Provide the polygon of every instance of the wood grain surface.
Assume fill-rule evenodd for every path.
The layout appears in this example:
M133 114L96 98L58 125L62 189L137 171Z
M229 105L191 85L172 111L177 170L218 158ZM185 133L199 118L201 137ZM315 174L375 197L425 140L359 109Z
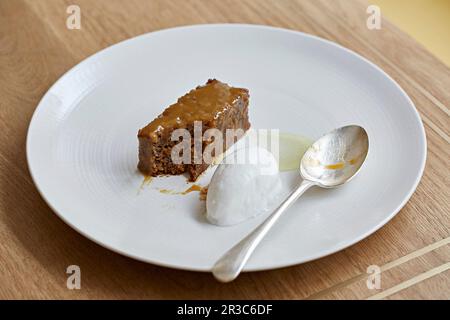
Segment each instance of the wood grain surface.
M450 215L449 134L450 70L411 38L384 19L381 30L369 30L366 26L367 2L356 0L176 0L169 1L122 0L0 0L0 182L0 298L61 298L65 299L108 298L139 299L143 298L240 299L346 299L404 299L425 298L450 299ZM32 115L41 97L62 74L81 60L103 48L133 36L160 29L182 25L219 22L265 24L303 31L337 42L361 54L381 67L403 87L415 103L422 116L428 138L428 157L424 176L417 190L409 202L393 220L373 235L346 250L306 264L265 272L246 273L230 284L219 284L209 274L173 270L142 263L116 254L93 243L70 228L54 214L37 192L27 169L25 149L26 131ZM66 29L67 6L73 4L81 6L82 30ZM382 289L368 290L366 269L370 265L380 265L382 270ZM81 290L68 290L66 268L74 264L81 266Z

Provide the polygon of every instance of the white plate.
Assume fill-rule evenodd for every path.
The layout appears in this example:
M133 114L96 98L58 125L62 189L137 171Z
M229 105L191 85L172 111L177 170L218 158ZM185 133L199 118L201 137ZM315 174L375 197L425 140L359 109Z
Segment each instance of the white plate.
M423 172L426 156L426 140L423 125L413 103L401 88L383 71L360 56L334 43L303 33L263 26L241 25L198 25L165 30L144 35L117 44L90 57L66 73L46 94L35 111L28 131L27 150L29 168L39 191L56 213L67 223L85 236L110 249L136 259L160 265L184 269L204 271L210 270L215 260L259 223L263 216L239 225L225 228L208 225L203 217L204 207L196 192L185 195L162 194L155 188L186 189L185 177L158 178L138 192L143 178L136 170L138 141L136 137L137 131L188 90L212 78L250 89L250 118L254 128L278 128L282 131L302 134L315 139L334 128L348 124L359 124L367 129L370 140L370 153L357 179L339 189L310 191L287 212L258 248L246 267L246 271L270 269L301 263L336 252L366 237L381 227L397 213L412 195ZM201 183L207 183L207 174Z

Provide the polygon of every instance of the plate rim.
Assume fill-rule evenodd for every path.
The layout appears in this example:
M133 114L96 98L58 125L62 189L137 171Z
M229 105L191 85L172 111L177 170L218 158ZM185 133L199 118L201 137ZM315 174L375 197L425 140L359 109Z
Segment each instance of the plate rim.
M186 29L221 28L249 28L270 30L280 32L285 32L312 39L327 44L344 51L348 54L363 61L376 70L392 83L410 105L419 126L422 147L420 151L420 168L414 182L409 189L407 194L398 206L384 219L365 233L341 245L325 250L319 251L316 255L311 255L299 261L290 263L274 263L269 267L260 267L244 268L243 272L253 272L278 269L298 265L322 258L341 251L355 244L368 237L383 227L387 223L394 218L410 199L416 190L423 176L426 164L427 156L427 140L425 128L419 112L413 101L405 91L389 74L374 63L363 56L333 41L300 31L284 28L258 24L236 23L213 23L211 24L199 24L185 25L161 29L144 33L121 41L104 48L88 56L63 73L47 90L38 103L34 111L28 126L26 138L26 159L30 175L39 194L57 217L77 232L91 241L109 250L132 259L158 266L181 270L201 272L210 272L212 268L202 267L190 267L185 265L166 263L149 259L135 255L118 248L113 247L106 243L85 232L69 221L63 214L58 211L52 203L51 199L47 198L39 183L32 165L31 154L31 137L38 112L43 108L44 102L55 88L71 73L90 61L96 58L105 52L130 41L135 41L141 38L154 36L154 34L158 34Z

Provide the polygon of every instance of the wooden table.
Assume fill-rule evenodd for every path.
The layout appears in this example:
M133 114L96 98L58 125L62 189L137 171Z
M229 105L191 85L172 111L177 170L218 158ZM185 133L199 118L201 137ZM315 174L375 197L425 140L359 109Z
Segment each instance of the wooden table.
M425 298L450 299L450 215L449 134L450 70L411 38L384 19L381 30L369 30L366 26L368 3L357 0L203 0L143 1L99 0L0 0L0 120L2 133L0 137L0 298L138 298L208 298L297 299L375 298L398 299ZM244 274L231 284L219 284L208 274L173 270L141 263L114 253L95 244L71 229L54 214L37 192L27 169L25 149L26 131L34 110L43 94L66 71L81 60L103 48L130 37L155 30L182 25L218 22L235 22L271 25L303 31L340 43L373 61L398 81L414 101L422 116L428 139L428 157L425 172L418 189L404 209L388 224L370 237L343 251L310 263L278 270ZM66 267L73 264L81 266L81 290L68 290L66 286ZM76 3L81 9L81 30L66 29L67 6ZM382 272L381 289L368 290L366 283L368 265L380 265Z

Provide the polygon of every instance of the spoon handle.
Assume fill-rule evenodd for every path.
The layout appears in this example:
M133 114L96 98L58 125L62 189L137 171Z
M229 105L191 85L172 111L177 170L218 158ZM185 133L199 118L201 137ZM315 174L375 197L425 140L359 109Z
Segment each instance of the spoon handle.
M229 282L233 280L237 277L255 249L264 237L282 214L293 203L307 190L316 183L306 180L304 180L271 215L253 231L223 255L214 265L212 271L216 279L223 282Z

